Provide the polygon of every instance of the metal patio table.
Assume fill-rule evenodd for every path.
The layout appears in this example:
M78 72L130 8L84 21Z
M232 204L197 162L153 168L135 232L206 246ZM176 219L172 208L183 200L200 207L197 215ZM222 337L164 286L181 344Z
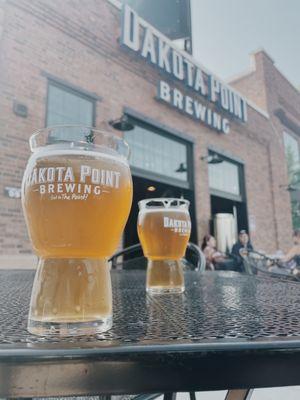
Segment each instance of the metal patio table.
M112 271L114 299L114 322L112 330L96 337L87 337L55 339L33 336L26 332L27 313L34 271L0 270L0 397L25 397L82 395L150 393L211 390L300 385L300 283L276 281L261 277L243 275L232 272L185 272L186 294L148 296L145 291L145 271Z

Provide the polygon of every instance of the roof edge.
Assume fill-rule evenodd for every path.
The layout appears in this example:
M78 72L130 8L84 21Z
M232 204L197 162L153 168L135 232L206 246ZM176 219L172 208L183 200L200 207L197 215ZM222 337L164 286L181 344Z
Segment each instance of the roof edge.
M249 53L251 57L255 57L255 55L260 53L264 53L265 56L274 64L275 64L275 62L273 58L271 56L263 47L260 47L255 50Z
M238 81L242 79L247 77L252 74L255 73L256 70L252 67L248 69L239 73L233 75L226 79L226 81L230 86L230 84Z
M246 98L247 102L247 103L249 106L250 107L259 113L267 119L270 119L270 117L269 113L258 106L253 101L248 99L249 98Z
M122 2L119 0L106 0L109 2L117 8L120 9L122 8Z

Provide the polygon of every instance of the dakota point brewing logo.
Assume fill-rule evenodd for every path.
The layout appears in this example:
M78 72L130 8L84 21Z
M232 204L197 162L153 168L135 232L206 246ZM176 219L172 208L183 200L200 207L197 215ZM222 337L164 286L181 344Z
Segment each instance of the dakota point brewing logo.
M168 228L172 231L181 235L188 235L190 232L191 226L191 222L186 220L177 219L166 217L164 217L164 228Z
M90 194L98 196L102 194L100 193L110 192L109 188L113 188L118 189L120 185L120 172L105 169L93 168L88 165L80 165L78 170L78 165L75 172L73 166L43 167L36 167L28 177L25 183L26 187L37 185L40 195L51 194L50 200L86 200Z
M164 35L139 16L136 11L125 2L123 6L122 19L122 33L120 42L123 47L145 59L151 65L163 72L168 80L163 79L159 80L156 99L167 104L197 121L225 134L230 133L230 121L234 118L246 123L248 119L247 114L247 105L248 101L233 88L218 78L199 64L194 58L187 53L178 49L174 43ZM179 87L173 87L176 82L185 86Z

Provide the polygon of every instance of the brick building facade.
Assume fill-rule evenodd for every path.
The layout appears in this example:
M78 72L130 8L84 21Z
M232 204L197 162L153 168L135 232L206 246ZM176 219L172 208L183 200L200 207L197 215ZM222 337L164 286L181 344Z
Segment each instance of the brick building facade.
M157 100L157 83L161 78L186 93L189 89L183 83L172 79L137 55L120 46L121 28L121 14L118 1L89 0L84 7L81 0L50 1L42 0L0 0L0 126L1 132L0 167L0 254L4 257L16 258L32 254L23 218L20 199L9 197L7 188L20 188L22 176L29 154L28 138L33 131L49 123L51 92L66 90L72 96L78 95L82 101L90 101L94 108L92 124L98 127L105 121L116 118L125 113L145 129L166 134L171 141L172 136L182 144L186 140L193 156L191 173L193 183L180 189L180 179L170 179L173 194L185 189L193 200L195 235L199 239L209 231L212 215L222 203L226 209L231 200L244 215L238 226L249 228L254 246L269 252L279 249L286 250L291 244L292 225L289 193L282 185L288 185L288 179L282 132L287 129L297 138L300 121L300 94L279 72L270 58L263 50L255 53L255 70L231 82L232 87L237 88L247 99L248 119L245 123L230 117L230 133L225 135ZM212 190L209 178L208 151L221 156L238 166L243 175L240 184L244 186L241 204L237 193L217 203L220 193ZM141 185L140 179L147 179L147 183L167 185L167 176L161 182L149 173L136 174L136 184Z

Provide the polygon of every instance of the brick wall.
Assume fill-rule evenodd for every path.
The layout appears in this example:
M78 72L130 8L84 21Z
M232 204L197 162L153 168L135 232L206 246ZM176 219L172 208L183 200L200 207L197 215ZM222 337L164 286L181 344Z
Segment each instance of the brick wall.
M4 22L5 10L6 0L0 0L0 43L1 41L4 28Z
M278 247L288 247L291 240L291 212L289 194L281 185L288 181L283 140L283 131L290 132L290 128L283 124L276 115L276 111L280 110L284 112L292 123L299 128L298 135L300 132L300 93L276 67L271 57L262 49L252 54L254 66L253 71L247 75L235 80L231 84L259 105L264 107L270 115L271 138L270 139L270 161L273 183L273 191L275 206L275 215L278 233ZM299 136L294 135L299 140Z
M120 116L124 106L131 107L144 115L187 134L195 139L195 182L198 234L199 239L207 232L210 215L210 203L207 164L199 158L206 154L208 146L212 145L243 160L245 167L248 213L256 220L256 231L252 238L255 246L272 252L280 245L284 250L289 245L291 225L287 192L278 190L279 183L286 182L286 174L281 142L274 138L274 132L268 119L249 106L249 120L247 124L232 122L230 135L222 135L154 100L157 82L164 75L135 56L121 49L118 42L120 34L120 11L105 0L91 0L83 2L79 0L66 1L52 0L9 0L6 5L5 23L1 45L0 106L1 147L0 154L0 212L1 216L0 253L12 255L30 253L31 249L23 219L20 201L7 198L3 194L4 186L20 186L22 176L29 154L28 140L31 133L45 124L47 85L46 73L53 75L85 90L101 96L103 100L96 103L96 127L104 121ZM11 109L15 100L28 106L28 118L17 117ZM286 234L288 239L282 240L281 228ZM172 85L183 88L179 83L172 81Z

